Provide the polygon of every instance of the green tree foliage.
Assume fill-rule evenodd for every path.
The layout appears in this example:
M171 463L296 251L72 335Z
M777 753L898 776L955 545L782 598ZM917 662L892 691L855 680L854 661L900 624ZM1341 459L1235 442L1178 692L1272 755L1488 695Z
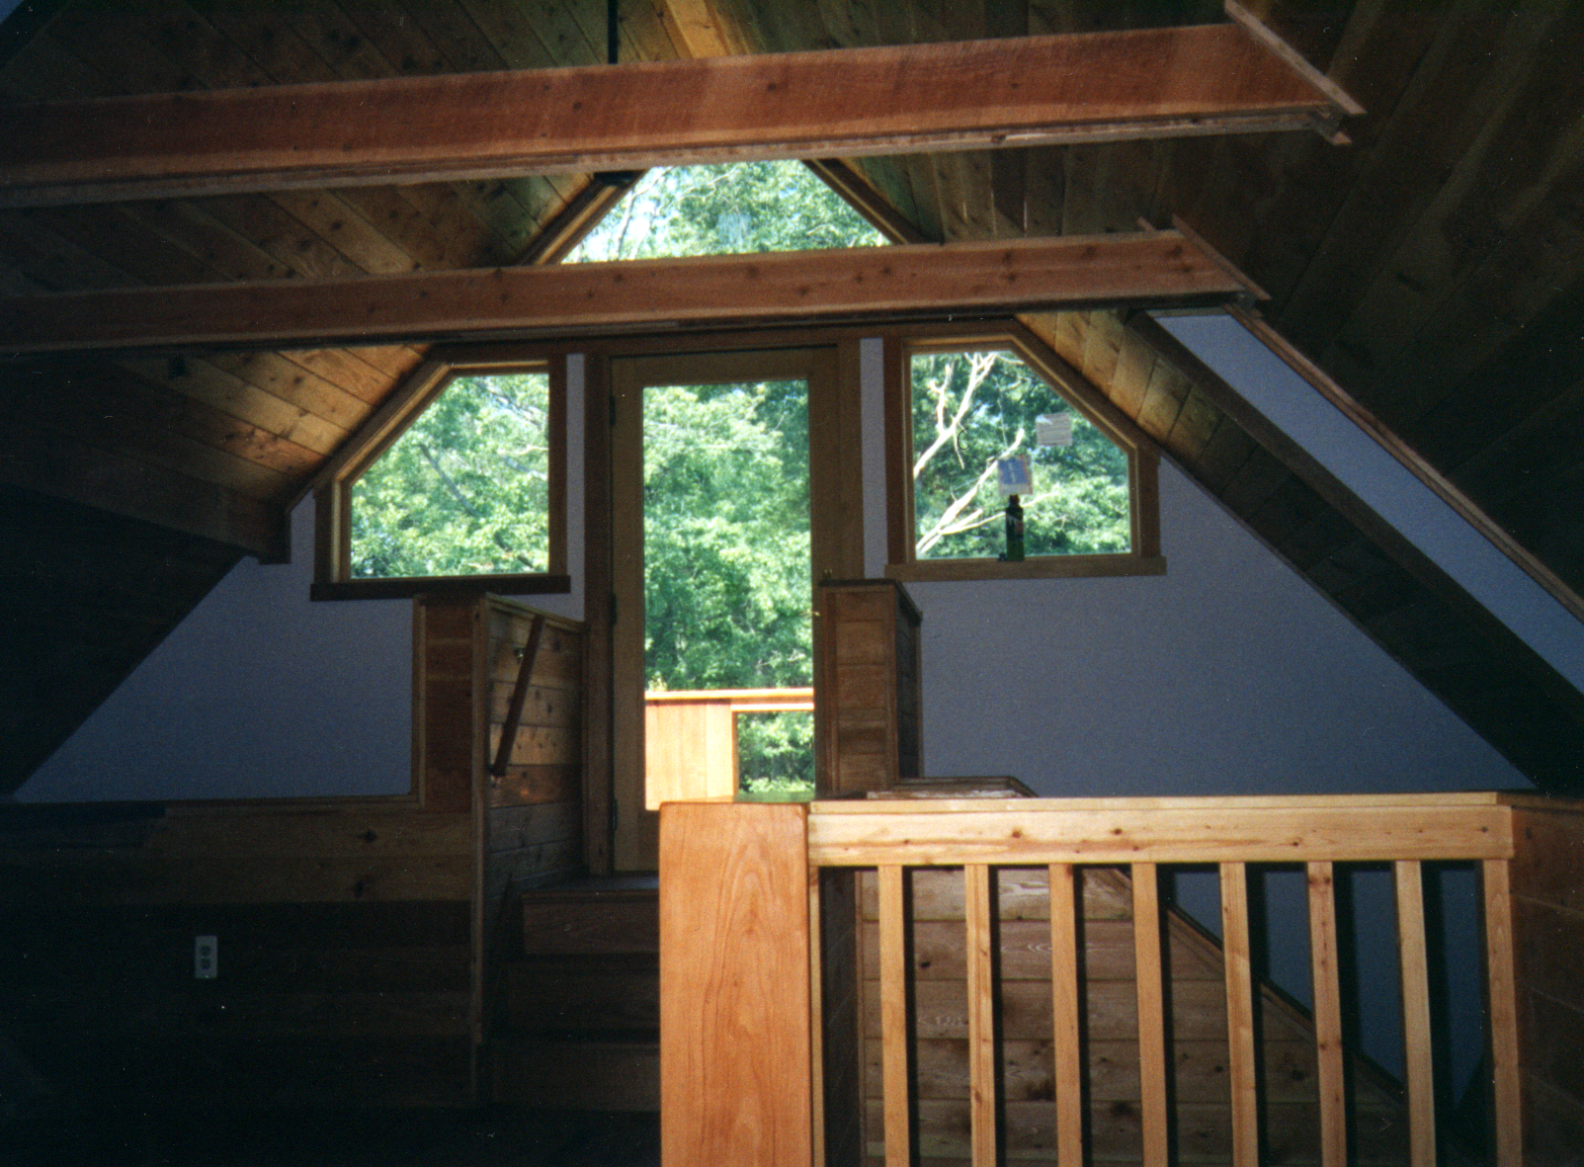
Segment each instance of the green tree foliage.
M645 628L646 684L652 689L684 690L799 687L811 684L808 433L806 384L793 382L647 387L644 398ZM743 789L764 796L812 790L812 718L806 713L739 717L739 768Z
M811 684L807 400L802 382L650 388L645 399L646 597L646 662L650 687L668 689L787 687ZM542 377L460 377L354 487L352 511L353 575L384 576L543 571L546 557L547 445ZM569 257L571 262L878 245L884 238L798 161L651 170ZM750 789L812 787L812 719L805 713L742 718L742 774Z
M353 577L390 577L546 571L548 564L548 377L541 373L455 377L430 407L352 487L351 569Z
M1033 370L1010 351L918 352L912 362L916 554L921 558L996 558L1004 549L1004 499L997 488L996 460L1021 455L1029 456L1034 491L1020 499L1025 513L1027 555L1036 556L1126 552L1131 545L1127 455L1076 411ZM1039 415L1069 414L1072 442L1066 446L1039 446L1036 438Z
M799 161L775 161L668 168L650 171L566 259L575 262L871 246L885 243L882 235Z
M811 683L808 618L810 601L807 401L802 381L752 384L649 387L645 392L645 452L646 674L651 688L690 689L798 686Z

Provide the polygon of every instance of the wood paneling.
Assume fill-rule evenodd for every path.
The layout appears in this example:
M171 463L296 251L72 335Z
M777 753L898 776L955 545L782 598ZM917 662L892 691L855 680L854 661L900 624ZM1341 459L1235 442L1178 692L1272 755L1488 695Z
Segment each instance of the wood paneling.
M920 652L920 613L902 586L890 580L842 583L826 582L819 587L821 660L816 717L818 784L822 793L845 793L884 789L922 774L922 714Z
M55 827L55 847L27 848L25 831L0 852L3 1028L59 1092L83 1104L249 1106L266 1097L279 1105L369 1104L450 1105L471 1099L472 966L470 827L466 816L426 815L394 799L365 805L186 807L155 815L140 842L116 848L58 846L68 826ZM217 936L217 977L194 979L194 936Z
M11 622L0 652L0 722L7 745L0 758L0 794L14 791L222 576L229 571L241 554L237 548L0 484L0 507L6 515L0 594L11 612L28 614Z
M1584 1077L1579 1064L1580 1035L1584 1035L1584 991L1576 974L1577 955L1584 947L1584 888L1576 876L1584 859L1584 814L1576 802L1550 809L1515 808L1515 857L1510 870L1520 1034L1520 1069L1523 1098L1523 1161L1543 1167L1559 1167L1584 1144Z

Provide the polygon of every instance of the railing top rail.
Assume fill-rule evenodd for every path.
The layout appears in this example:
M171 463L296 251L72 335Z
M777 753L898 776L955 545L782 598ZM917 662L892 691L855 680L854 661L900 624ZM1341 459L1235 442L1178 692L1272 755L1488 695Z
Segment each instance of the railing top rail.
M964 864L1029 865L1064 862L1084 864L1353 861L1506 859L1513 855L1511 811L1495 794L1458 795L1048 800L1044 799L966 799L814 802L808 812L810 861L821 866L955 866Z
M802 705L812 706L814 691L812 687L788 688L691 690L676 691L668 690L650 690L644 694L647 703L730 703L737 707L751 704L777 708Z

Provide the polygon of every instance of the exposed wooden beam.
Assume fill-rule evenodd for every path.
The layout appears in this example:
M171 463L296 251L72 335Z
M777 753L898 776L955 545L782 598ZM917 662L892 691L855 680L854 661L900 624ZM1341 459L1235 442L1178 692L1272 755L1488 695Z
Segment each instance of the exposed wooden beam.
M347 342L586 335L622 327L745 326L795 320L846 320L981 313L1117 303L1157 306L1218 304L1248 295L1249 287L1209 250L1174 230L1110 235L459 271L423 272L317 281L295 280L60 293L0 300L0 351L13 353L241 344L312 345Z
M660 0L655 6L657 14L673 40L689 57L700 58L744 54L749 50L734 27L727 21L721 19L710 0Z
M488 72L11 105L0 109L0 205L13 206L360 184L439 181L531 173L609 171L692 162L842 156L1334 126L1344 113L1335 95L1236 24L505 72Z

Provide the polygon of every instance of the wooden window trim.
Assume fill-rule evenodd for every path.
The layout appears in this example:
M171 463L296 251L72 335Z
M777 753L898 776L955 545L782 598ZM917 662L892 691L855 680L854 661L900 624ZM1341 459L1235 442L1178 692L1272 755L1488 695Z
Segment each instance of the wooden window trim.
M1016 320L994 320L885 334L884 362L888 532L886 577L905 582L943 582L1000 579L1092 578L1163 575L1167 566L1159 544L1159 447L1082 375ZM1125 454L1129 463L1131 550L1125 553L1032 557L1017 563L978 558L921 560L914 555L915 529L914 492L910 469L914 461L911 416L911 355L932 349L958 351L979 347L1008 347Z
M537 595L570 593L572 587L566 559L567 499L567 360L565 352L547 353L513 347L480 347L439 353L423 363L326 466L316 481L315 578L309 594L316 601L409 598L426 594L460 594ZM549 443L548 570L541 573L506 573L364 579L350 576L351 487L407 430L457 377L501 372L542 372L548 374Z

